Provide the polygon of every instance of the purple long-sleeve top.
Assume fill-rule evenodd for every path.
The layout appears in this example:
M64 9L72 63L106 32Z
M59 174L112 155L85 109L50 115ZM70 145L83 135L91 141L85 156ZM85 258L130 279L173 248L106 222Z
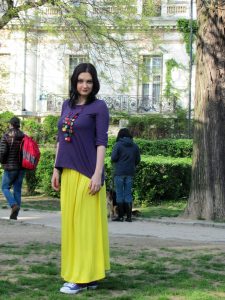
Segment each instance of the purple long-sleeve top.
M97 146L102 145L106 147L107 146L108 138L109 114L108 109L104 101L98 99L91 103L86 105L77 105L73 108L69 108L69 99L63 102L61 116L58 123L58 153L55 165L56 168L66 168L73 169L90 178L93 176L96 167L97 151ZM70 142L65 141L64 133L62 130L64 118L70 115L74 115L77 113L79 114L78 118L74 121L72 138ZM102 181L105 179L103 174Z

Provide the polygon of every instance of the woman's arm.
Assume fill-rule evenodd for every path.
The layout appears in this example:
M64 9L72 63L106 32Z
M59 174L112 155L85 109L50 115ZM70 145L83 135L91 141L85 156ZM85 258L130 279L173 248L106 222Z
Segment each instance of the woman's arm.
M105 152L106 150L105 146L101 145L97 146L97 155L96 166L95 171L91 179L89 187L90 189L90 194L93 195L99 191L101 187L102 174L104 165Z
M90 190L90 194L93 195L99 191L101 187L102 176L104 164L104 161L106 149L108 138L109 115L108 109L104 101L100 100L101 101L97 101L97 108L96 119L96 137L95 141L97 149L97 153L95 170L90 182L89 188Z
M60 173L58 169L56 168L54 168L52 177L51 182L52 187L55 191L59 191L60 187L59 182L60 177ZM57 143L56 149L55 162L58 154L59 143Z

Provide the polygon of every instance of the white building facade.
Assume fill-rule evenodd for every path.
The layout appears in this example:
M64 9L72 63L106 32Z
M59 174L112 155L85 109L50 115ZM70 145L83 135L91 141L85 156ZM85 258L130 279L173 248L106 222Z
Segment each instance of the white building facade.
M78 41L74 40L68 45L62 42L58 36L50 34L47 30L39 30L37 25L31 31L21 30L20 25L10 24L0 31L0 111L11 111L18 115L44 116L50 114L60 114L61 104L68 96L70 88L70 77L75 66L81 62L91 61L97 68L101 85L99 97L106 101L110 109L131 113L143 113L168 112L174 109L173 99L166 99L165 92L167 81L167 62L173 59L178 65L171 70L172 79L171 84L178 94L176 101L186 109L188 105L190 88L189 83L189 56L186 50L182 35L177 29L177 19L182 18L190 19L190 2L185 0L178 1L162 0L158 7L157 17L150 17L151 31L157 34L157 42L152 40L151 33L139 41L137 56L141 66L137 65L132 68L121 65L120 57L107 57L114 66L110 72L111 80L106 79L104 75L104 64L100 59L89 56L80 46ZM43 7L43 11L49 18L57 16L58 10L53 7ZM137 0L137 10L139 14L144 13L144 5L142 0ZM192 100L194 88L194 75L193 75L192 86ZM130 38L130 48L135 41ZM139 71L144 68L145 76ZM193 74L196 73L193 65Z

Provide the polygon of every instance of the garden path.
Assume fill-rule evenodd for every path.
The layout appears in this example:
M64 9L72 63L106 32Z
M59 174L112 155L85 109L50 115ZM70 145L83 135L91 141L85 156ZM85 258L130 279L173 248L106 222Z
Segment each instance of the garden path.
M167 240L187 241L206 243L225 243L225 223L217 223L204 221L200 221L177 218L162 218L160 219L149 219L151 220L135 219L132 223L122 222L115 222L109 221L109 232L110 236L126 237L131 236L147 238L155 238ZM21 210L19 217L17 221L12 220L4 222L15 225L20 223L25 224L38 225L49 228L54 231L54 229L60 232L60 223L61 221L60 212L51 212L32 210ZM10 213L10 209L0 209L0 219L7 220ZM2 229L0 235L1 240Z

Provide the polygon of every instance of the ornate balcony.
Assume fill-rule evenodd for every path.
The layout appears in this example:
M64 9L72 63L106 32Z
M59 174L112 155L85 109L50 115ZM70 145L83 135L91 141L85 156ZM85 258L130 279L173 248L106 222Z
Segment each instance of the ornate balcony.
M11 93L9 94L0 94L0 112L10 111L13 112L18 112L22 110L22 99L23 95L21 94L17 94Z
M156 102L154 98L148 97L140 97L128 95L116 95L112 96L104 95L98 95L99 98L105 101L108 107L111 112L124 112L133 114L140 113L158 113L163 112L165 113L172 112L174 108L173 105L166 102ZM64 100L69 97L64 95L48 94L44 96L47 101L47 113L58 113L61 111L61 107Z

